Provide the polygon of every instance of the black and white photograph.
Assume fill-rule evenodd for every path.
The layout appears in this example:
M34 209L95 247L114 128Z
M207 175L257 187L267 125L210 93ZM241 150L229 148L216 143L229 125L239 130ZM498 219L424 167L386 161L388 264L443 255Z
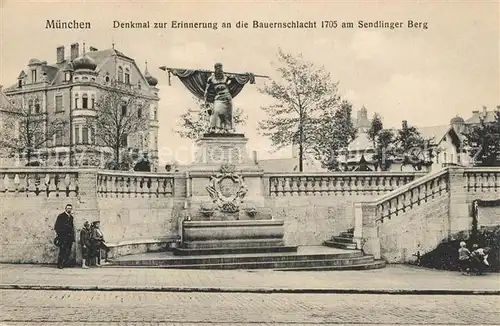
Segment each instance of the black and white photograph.
M172 325L181 326L250 325L500 325L500 4L499 0L430 1L364 0L343 1L89 0L0 0L0 326Z

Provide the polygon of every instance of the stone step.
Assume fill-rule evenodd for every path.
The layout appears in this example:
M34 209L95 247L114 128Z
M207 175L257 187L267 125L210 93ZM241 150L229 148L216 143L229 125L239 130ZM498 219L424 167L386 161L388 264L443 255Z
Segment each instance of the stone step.
M354 243L354 239L352 238L340 236L334 236L329 240L331 241L341 243L348 243L346 244Z
M183 247L187 249L209 249L232 248L253 248L262 247L266 248L273 247L285 247L283 239L246 239L244 240L236 239L234 240L216 240L194 241L185 241Z
M349 258L326 259L316 260L295 260L273 261L234 262L230 263L211 263L195 264L163 265L149 266L153 267L171 269L278 269L293 268L330 267L345 267L352 266L351 269L355 266L362 266L361 269L364 269L367 264L373 263L373 256L363 256L365 257ZM145 266L143 264L139 266Z
M341 232L340 235L342 237L348 238L352 238L354 237L354 233L346 232Z
M228 248L201 248L197 249L183 248L175 248L172 253L176 256L186 256L209 255L228 255L235 254L258 253L266 253L289 252L296 252L298 247L290 246L273 246L271 247L250 247Z
M118 259L112 262L114 265L127 266L171 266L204 265L211 266L209 265L253 264L277 262L310 261L331 261L341 259L367 259L363 255L360 251L354 251L345 253L329 254L320 253L312 254L300 254L293 252L272 253L262 254L248 254L226 255L189 256L185 257L176 256L163 259L159 258L148 259L145 257L141 259L126 259L126 256L122 257L124 259Z
M289 268L275 269L278 271L320 271L343 270L356 270L371 269L375 269L384 268L386 265L385 261L381 260L373 260L375 261L363 264L344 265L338 266L325 266L303 267L295 267Z
M356 250L356 245L357 244L353 243L337 242L337 241L328 240L324 242L324 244L325 246L334 248L347 249Z

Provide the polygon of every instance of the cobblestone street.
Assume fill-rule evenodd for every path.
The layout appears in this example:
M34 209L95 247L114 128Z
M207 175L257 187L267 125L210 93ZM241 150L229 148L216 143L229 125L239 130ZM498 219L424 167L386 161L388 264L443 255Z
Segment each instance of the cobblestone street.
M2 290L1 319L7 325L83 325L98 323L105 325L151 325L148 323L164 323L168 325L215 325L219 324L240 325L281 324L285 325L314 324L386 324L494 325L500 322L499 300L497 296L451 296L431 295L427 296L395 295L297 294L243 294L221 293L180 293L50 291Z

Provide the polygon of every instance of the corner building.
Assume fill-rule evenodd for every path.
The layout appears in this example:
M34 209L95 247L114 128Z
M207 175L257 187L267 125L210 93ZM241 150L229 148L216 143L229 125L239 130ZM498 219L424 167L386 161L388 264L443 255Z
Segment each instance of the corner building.
M56 47L56 62L52 64L33 58L20 73L16 84L3 90L10 102L16 104L16 97L23 102L28 99L29 103L23 103L33 112L40 115L48 124L55 119L66 121L68 125L45 143L44 147L35 153L42 165L53 166L89 166L104 167L112 156L113 151L97 141L94 136L92 128L88 128L86 119L99 114L95 105L101 91L113 87L137 92L140 100L147 100L150 104L143 113L149 115L148 129L136 135L128 135L121 145L137 158L146 154L152 163L154 172L158 165L158 80L149 73L146 66L145 71L141 72L135 61L113 47L105 50L99 50L93 47L86 53L84 44L81 52L77 42L70 45L70 54L66 57L65 46Z

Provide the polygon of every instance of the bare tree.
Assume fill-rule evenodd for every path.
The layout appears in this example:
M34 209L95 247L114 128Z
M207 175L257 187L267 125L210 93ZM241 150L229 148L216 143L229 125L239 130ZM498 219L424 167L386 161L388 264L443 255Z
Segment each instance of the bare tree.
M24 94L13 98L11 105L5 108L3 126L0 130L0 147L11 151L11 154L25 156L28 165L30 165L33 156L43 149L47 147L49 141L53 140L55 136L62 137L64 130L68 125L67 121L60 120L49 116L43 112L41 99L34 94Z
M95 141L97 145L108 147L113 150L113 157L111 169L128 169L130 161L124 152L130 148L129 140L133 135L137 139L143 140L143 131L147 136L149 117L149 101L143 97L139 91L121 87L117 84L112 84L111 87L101 90L95 105L97 112L96 116L88 119L88 125L94 132Z

